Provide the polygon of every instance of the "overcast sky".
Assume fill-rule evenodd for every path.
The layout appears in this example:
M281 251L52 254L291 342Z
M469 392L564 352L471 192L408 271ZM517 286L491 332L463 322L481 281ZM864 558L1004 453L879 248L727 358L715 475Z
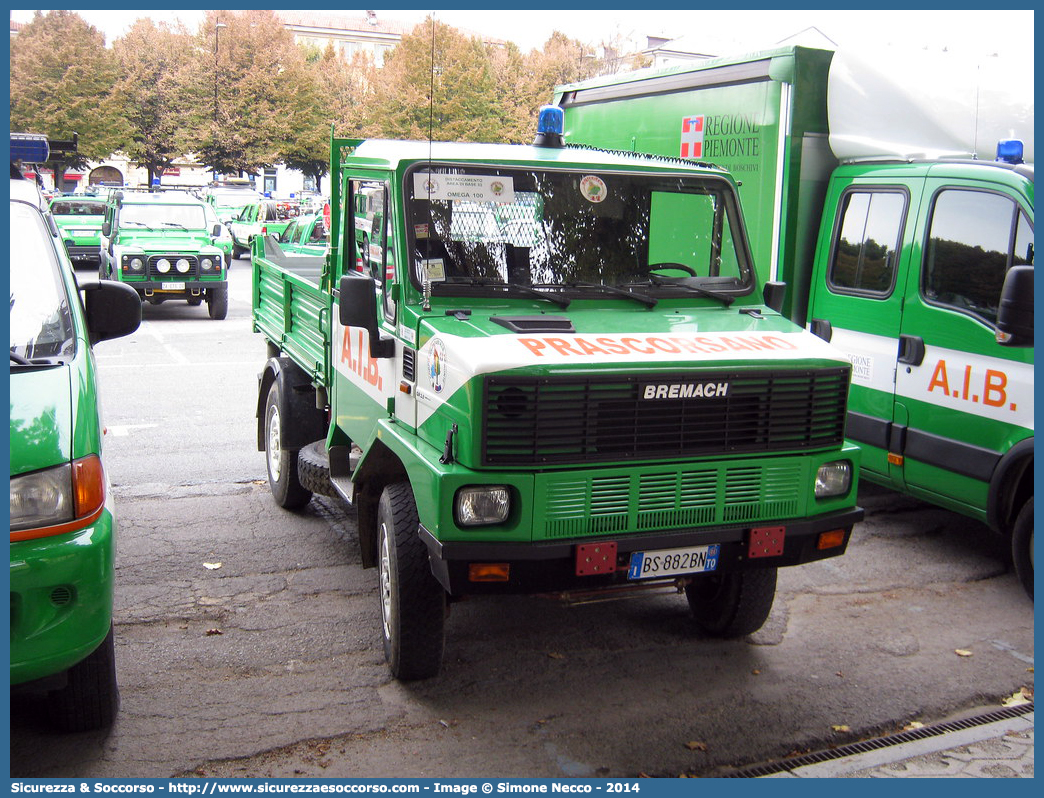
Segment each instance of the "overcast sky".
M920 11L892 10L841 11L760 9L756 11L638 10L608 9L557 10L532 8L525 10L377 10L377 17L419 23L429 12L448 24L517 43L524 50L540 47L555 28L584 43L595 44L621 37L644 47L646 36L684 37L694 48L710 54L731 54L767 47L813 26L842 47L875 48L891 47L959 51L978 56L997 54L1033 58L1033 10L1009 11L936 10ZM171 21L178 18L194 31L205 14L201 11L76 11L105 34L109 43L123 34L134 20L142 16ZM33 11L10 11L15 21L29 21ZM365 11L336 10L338 14L363 17Z

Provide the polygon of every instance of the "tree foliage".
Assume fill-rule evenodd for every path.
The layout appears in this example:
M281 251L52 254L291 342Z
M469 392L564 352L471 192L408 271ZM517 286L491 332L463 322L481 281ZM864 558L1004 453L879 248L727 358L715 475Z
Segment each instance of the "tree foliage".
M588 48L556 31L540 50L522 53L514 44L484 41L429 18L403 37L378 68L366 55L347 60L332 46L299 45L272 11L210 11L196 34L140 20L108 51L102 35L72 11L53 11L37 14L11 43L11 129L43 133L61 140L78 131L83 159L100 160L119 150L157 175L186 154L222 174L257 174L279 162L319 179L328 169L330 127L339 135L517 143L531 140L538 108L551 100L554 86L592 76L612 65L591 55Z
M79 137L78 155L63 164L51 164L60 175L65 165L81 167L89 160L104 158L125 144L128 132L114 91L118 74L118 66L113 51L106 49L103 35L70 10L52 10L44 14L39 11L11 42L10 122L12 131L40 133L57 140L70 140L74 131Z
M124 37L114 43L114 52L119 65L119 74L114 93L121 102L123 118L130 127L129 135L120 148L130 159L148 170L149 183L195 146L192 128L196 118L191 100L192 94L193 65L196 59L194 48L189 46L193 41L182 28L173 30L165 25L158 27L147 19L138 19Z

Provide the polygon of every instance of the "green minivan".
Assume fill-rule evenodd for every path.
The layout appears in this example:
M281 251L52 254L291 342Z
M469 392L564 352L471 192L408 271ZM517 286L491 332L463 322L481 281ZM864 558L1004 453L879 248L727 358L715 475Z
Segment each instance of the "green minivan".
M132 287L116 282L94 282L79 289L59 231L37 186L12 170L10 198L10 680L13 689L45 693L53 724L63 731L81 731L110 725L118 707L113 634L113 601L116 522L103 457L103 432L97 388L97 371L92 346L99 341L132 333L141 322L141 303Z

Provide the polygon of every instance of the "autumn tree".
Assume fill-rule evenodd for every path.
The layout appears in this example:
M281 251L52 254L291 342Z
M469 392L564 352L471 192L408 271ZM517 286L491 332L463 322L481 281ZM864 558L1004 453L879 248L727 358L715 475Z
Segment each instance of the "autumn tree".
M366 134L400 138L472 141L500 141L503 120L496 102L497 90L495 74L482 42L430 18L404 36L387 56L367 102L368 122L365 126Z
M44 14L39 11L11 42L10 124L12 130L45 134L51 139L70 140L74 132L78 134L79 144L77 155L62 163L52 163L59 186L66 166L83 167L88 160L100 160L121 147L126 140L128 128L122 114L122 106L115 93L118 66L114 53L105 47L104 36L73 11L52 10Z
M293 36L270 11L223 12L209 12L200 32L195 90L197 107L211 111L208 118L200 121L195 151L202 162L222 173L255 173L297 154L297 137L308 127L318 100L314 81L309 77L304 52L294 44Z
M192 97L193 64L198 55L195 51L196 39L182 28L172 29L165 25L157 27L152 21L143 18L136 21L126 35L114 43L114 50L119 66L119 74L114 93L123 105L123 115L130 127L129 141L122 146L123 152L134 162L148 169L148 184L194 147L193 125L196 121Z

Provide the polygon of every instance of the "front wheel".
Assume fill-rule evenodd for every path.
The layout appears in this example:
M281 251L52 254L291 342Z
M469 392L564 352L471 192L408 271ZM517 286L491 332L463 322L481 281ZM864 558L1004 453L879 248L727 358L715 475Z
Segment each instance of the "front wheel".
M1029 597L1033 600L1034 556L1033 544L1034 540L1033 497L1024 504L1017 517L1013 528L1012 539L1012 551L1015 570L1022 586Z
M207 298L208 310L210 318L216 320L222 320L226 318L228 307L228 290L227 286L222 286L207 289Z
M381 496L378 509L378 566L384 651L392 676L403 681L430 678L439 672L443 658L446 599L445 592L433 575L429 565L427 547L418 535L419 521L415 501L409 483L401 482L387 486Z
M282 447L282 422L280 408L280 386L277 380L271 385L266 402L265 421L265 445L268 479L271 491L278 505L289 510L299 509L308 503L313 493L300 484L297 463L299 450L288 450Z
M53 726L64 732L78 732L108 727L113 723L118 709L119 699L116 677L113 630L110 625L109 633L98 648L83 660L68 670L66 687L48 694L48 707Z
M715 574L697 577L686 587L685 592L695 624L703 631L716 637L733 638L750 634L760 629L769 616L774 600L777 577L777 568L766 568L723 574Z

